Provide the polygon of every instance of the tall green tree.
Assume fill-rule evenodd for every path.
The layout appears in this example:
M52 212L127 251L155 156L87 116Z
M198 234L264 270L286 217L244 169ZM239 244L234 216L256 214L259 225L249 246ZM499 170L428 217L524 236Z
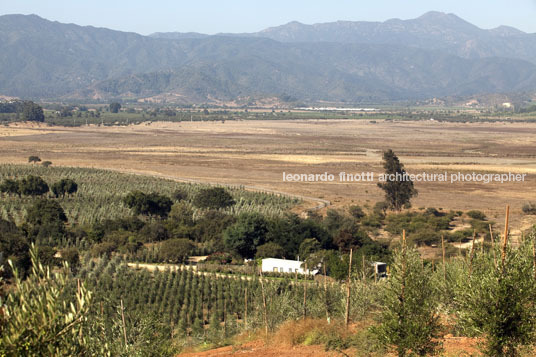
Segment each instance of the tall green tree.
M384 291L383 302L383 310L379 318L380 324L372 330L379 337L380 341L388 347L394 346L399 357L407 356L410 351L414 354L421 356L431 355L437 351L438 345L437 339L439 335L440 324L436 313L437 303L437 291L432 282L432 274L431 270L423 266L419 252L415 249L403 247L395 252L390 276Z
M109 105L109 109L111 113L118 113L121 108L121 104L117 102L113 102Z
M383 166L385 170L385 182L378 183L378 185L385 193L386 201L391 209L399 211L405 206L408 206L412 197L416 196L418 192L414 187L414 183L410 179L403 165L393 151L390 149L383 153Z
M37 104L31 101L25 101L22 106L22 116L25 121L31 121L44 122L45 118L44 115L43 108Z
M224 243L229 250L236 252L245 258L253 258L255 255L257 247L265 243L266 235L268 229L268 225L265 219L260 214L254 213L253 214L247 213L239 216L239 217L236 223L226 229L224 233Z

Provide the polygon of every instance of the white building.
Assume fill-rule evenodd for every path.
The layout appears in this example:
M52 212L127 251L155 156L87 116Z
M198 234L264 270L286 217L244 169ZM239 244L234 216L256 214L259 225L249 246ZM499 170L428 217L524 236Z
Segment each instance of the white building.
M303 262L295 260L291 260L271 258L262 259L262 267L261 265L262 272L268 272L289 273L308 274L315 275L319 270L313 270L307 269L307 272L302 266Z

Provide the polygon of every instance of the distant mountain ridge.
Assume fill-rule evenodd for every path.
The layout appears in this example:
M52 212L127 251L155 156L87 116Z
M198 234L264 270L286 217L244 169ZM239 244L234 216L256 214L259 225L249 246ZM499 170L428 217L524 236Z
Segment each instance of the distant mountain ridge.
M413 20L389 20L383 23L363 22L341 22L312 25L304 25L296 22L251 34L224 34L211 36L195 33L159 33L148 36L99 28L54 22L32 15L0 15L0 95L41 98L95 98L106 100L113 98L138 98L166 95L188 103L232 100L239 97L283 96L311 102L323 100L353 102L416 100L434 97L530 91L536 90L536 65L530 55L536 52L535 36L509 27L483 30L453 15L431 12ZM504 54L503 42L517 48L508 55Z
M225 34L219 35L246 37L263 37L282 42L325 42L404 45L419 48L441 50L445 52L466 58L507 57L526 60L536 63L536 34L529 34L512 27L502 26L489 30L481 29L455 15L431 11L415 19L406 20L392 19L383 22L353 21L341 21L308 25L295 21L280 26L272 27L255 33ZM154 37L179 38L183 34L173 33L153 34Z

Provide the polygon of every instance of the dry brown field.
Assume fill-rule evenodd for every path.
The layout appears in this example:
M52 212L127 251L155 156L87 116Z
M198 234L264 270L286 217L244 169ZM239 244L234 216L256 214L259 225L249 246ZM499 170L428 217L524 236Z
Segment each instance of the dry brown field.
M413 208L428 207L458 210L481 209L500 225L504 217L504 206L511 205L513 233L536 223L536 216L523 216L521 206L528 201L536 201L536 124L510 123L461 124L432 122L398 122L380 121L373 123L366 120L323 120L255 121L147 123L125 127L105 127L89 126L72 128L20 123L0 127L0 163L26 163L29 155L37 155L58 165L102 168L218 183L247 185L330 200L334 208L343 208L354 203L369 207L384 197L374 182L339 182L338 172L355 173L372 171L378 174L382 172L381 157L383 149L392 148L411 173L458 172L501 173L510 172L527 174L525 182L509 183L463 183L427 182L415 183L420 195L413 200ZM334 182L283 182L283 173L333 173L336 177Z

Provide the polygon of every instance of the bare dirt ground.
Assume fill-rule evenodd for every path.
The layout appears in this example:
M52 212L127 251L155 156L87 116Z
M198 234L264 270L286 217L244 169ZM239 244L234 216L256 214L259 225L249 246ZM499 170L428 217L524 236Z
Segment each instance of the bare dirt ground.
M235 346L228 346L200 352L190 352L178 354L181 357L212 357L243 356L288 357L297 356L310 357L323 356L327 357L336 356L345 356L337 351L325 351L325 347L322 345L302 346L304 345L292 346L283 346L267 344L262 340L254 341ZM464 337L453 337L449 336L442 339L443 352L442 356L481 356L475 339ZM355 356L357 352L353 349L342 351L348 356ZM393 352L385 355L391 357L397 356Z
M377 175L374 182L339 182L338 173L382 172L381 153L388 148L393 148L410 173L474 172L487 173L527 173L526 182L492 183L466 183L425 182L415 183L420 195L413 200L413 207L432 207L457 210L480 209L499 224L503 221L505 205L510 203L512 215L511 225L513 233L529 228L535 221L534 217L522 216L521 206L528 201L536 201L536 124L516 123L461 124L430 122L396 122L380 121L374 124L366 120L299 120L293 121L239 121L213 122L149 123L125 127L52 127L36 124L22 124L0 127L0 163L25 163L29 155L37 155L58 165L103 168L220 183L247 185L329 200L333 206L341 208L353 204L369 206L384 198L377 186ZM313 174L330 173L335 175L334 182L283 182L283 172Z

